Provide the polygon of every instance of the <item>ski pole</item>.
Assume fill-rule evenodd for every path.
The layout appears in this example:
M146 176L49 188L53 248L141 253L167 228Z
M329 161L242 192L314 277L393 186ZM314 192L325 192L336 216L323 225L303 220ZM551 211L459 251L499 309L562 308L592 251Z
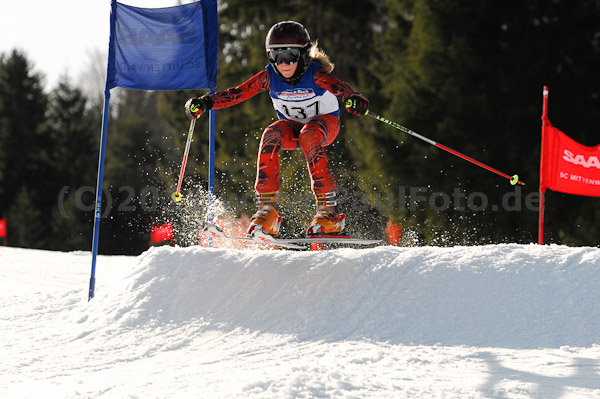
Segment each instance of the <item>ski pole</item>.
M399 124L368 110L367 109L366 115L392 126L406 133L430 144L436 147L446 151L465 160L503 177L508 179L512 185L520 184L521 185L525 185L525 183L519 180L518 175L510 176L472 158L421 135Z
M181 168L176 192L172 194L172 197L175 202L179 202L182 198L182 194L180 192L181 187L184 173L191 144L194 130L195 124L196 119L192 119L191 121L185 149Z

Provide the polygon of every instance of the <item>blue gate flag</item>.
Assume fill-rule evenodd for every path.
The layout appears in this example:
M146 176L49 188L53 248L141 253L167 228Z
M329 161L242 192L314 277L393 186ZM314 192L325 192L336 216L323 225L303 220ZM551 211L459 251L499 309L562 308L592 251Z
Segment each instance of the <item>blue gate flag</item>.
M143 90L168 90L209 89L213 93L216 87L218 44L218 29L217 0L201 0L185 5L153 9L133 7L111 0L109 53L100 145L93 234L92 243L92 264L88 300L92 299L95 293L96 271L101 213L110 92L115 87ZM214 172L215 110L210 110L209 115L210 120L209 139L209 184L210 192L209 209L214 195Z
M162 8L139 8L123 4L113 0L111 10L111 23L107 80L106 85L107 90L117 87L144 90L178 90L212 88L216 87L218 47L218 21L216 0L202 0L184 5Z

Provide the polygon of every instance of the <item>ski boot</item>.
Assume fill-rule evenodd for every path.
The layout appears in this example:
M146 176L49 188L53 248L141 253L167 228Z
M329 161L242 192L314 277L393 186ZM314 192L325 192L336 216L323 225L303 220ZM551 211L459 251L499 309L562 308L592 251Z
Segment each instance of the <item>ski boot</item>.
M317 205L317 210L306 233L306 238L317 237L331 236L334 237L349 237L345 230L345 214L338 211L337 192L330 192L328 193L316 195Z
M272 193L256 193L256 202L257 210L250 220L250 224L247 230L247 235L251 237L256 234L261 233L265 233L272 236L276 236L278 233L282 218L278 214L278 195L277 191Z

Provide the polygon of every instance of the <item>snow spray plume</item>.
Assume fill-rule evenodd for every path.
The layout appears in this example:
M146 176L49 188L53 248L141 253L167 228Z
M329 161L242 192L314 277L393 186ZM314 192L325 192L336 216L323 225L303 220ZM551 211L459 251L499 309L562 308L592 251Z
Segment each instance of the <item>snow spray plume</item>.
M198 186L194 187L190 187L189 191L183 200L171 206L168 212L171 214L175 229L175 238L177 243L181 246L187 246L198 245L202 228L209 222L209 215L211 212L214 218L222 218L227 212L221 200L217 198L213 198L212 205L210 205L210 195L207 189L203 187Z

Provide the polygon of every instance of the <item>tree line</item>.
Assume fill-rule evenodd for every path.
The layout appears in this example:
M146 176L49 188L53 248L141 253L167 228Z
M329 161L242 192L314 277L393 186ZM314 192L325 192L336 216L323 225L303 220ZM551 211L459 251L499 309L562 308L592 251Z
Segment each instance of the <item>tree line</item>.
M351 234L367 238L382 237L387 219L400 223L406 231L405 245L446 245L536 241L541 122L542 86L550 86L549 116L554 125L584 145L599 144L594 118L599 106L600 3L591 0L569 1L472 2L464 0L309 1L297 0L266 8L263 1L225 1L220 6L218 90L238 85L267 65L263 39L271 25L281 20L301 21L336 65L333 74L350 83L370 101L370 109L423 135L510 174L518 173L525 186L514 188L503 179L369 117L355 117L341 111L342 128L336 142L325 149L342 192ZM16 50L0 55L0 215L7 214L9 245L60 250L90 249L102 106L98 96L88 96L66 76L48 93L42 88L43 75L34 69L25 52ZM184 204L177 207L169 197L175 188L189 124L182 106L189 97L201 95L200 91L149 92L114 89L108 131L100 253L136 254L148 247L150 226L173 220L181 246L197 244L199 231L207 216L208 117L201 117L197 124L184 181ZM263 129L276 118L266 93L233 108L217 111L216 182L219 215L251 215L258 143ZM599 245L599 199L547 192L546 242L573 245ZM301 234L313 213L314 204L304 157L298 150L282 153L281 209L286 234Z

